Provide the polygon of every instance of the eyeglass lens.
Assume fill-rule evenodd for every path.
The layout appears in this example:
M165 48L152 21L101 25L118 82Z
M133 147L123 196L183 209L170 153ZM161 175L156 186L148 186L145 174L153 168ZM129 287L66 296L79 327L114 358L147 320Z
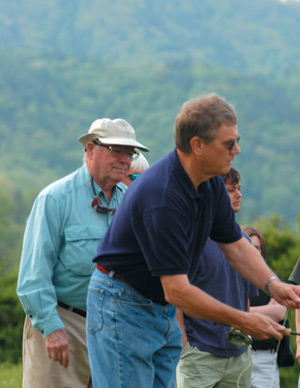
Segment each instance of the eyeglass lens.
M137 150L131 149L127 149L121 146L116 146L103 144L96 140L94 140L94 144L104 147L110 150L112 156L116 158L118 158L125 154L126 154L129 160L132 160L139 155L139 152Z
M229 151L232 150L236 142L236 144L238 144L240 140L241 136L238 136L236 139L229 143L231 144L228 145L228 149Z

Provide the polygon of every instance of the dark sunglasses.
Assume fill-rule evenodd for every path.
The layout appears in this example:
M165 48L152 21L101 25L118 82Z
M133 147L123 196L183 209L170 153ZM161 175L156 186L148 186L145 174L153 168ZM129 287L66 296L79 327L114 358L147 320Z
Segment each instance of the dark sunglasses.
M91 175L91 180L89 180L89 182L92 188L94 196L94 198L91 205L94 208L96 205L96 212L100 214L107 214L111 212L113 216L116 210L115 208L111 208L102 206L102 202L101 201L98 197L95 191L94 185L94 181L92 176Z
M133 181L141 175L139 174L131 174L133 175L128 175L128 176L131 180L132 181Z
M226 144L227 149L230 151L233 149L234 145L239 143L241 136L238 136L236 139L228 142Z

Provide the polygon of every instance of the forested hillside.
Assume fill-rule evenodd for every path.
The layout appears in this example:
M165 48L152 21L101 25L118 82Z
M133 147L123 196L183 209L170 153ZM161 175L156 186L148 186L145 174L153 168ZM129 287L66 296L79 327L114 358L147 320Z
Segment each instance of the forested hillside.
M237 157L235 165L241 170L243 182L244 208L240 218L248 222L261 217L276 214L293 223L299 211L300 186L299 176L300 70L300 8L297 2L281 3L275 0L192 1L133 0L125 2L118 0L61 1L41 2L29 0L0 1L0 67L0 190L26 204L27 213L35 195L44 185L81 165L82 149L76 138L86 131L93 120L99 117L124 117L135 127L139 139L150 147L149 161L153 163L173 148L173 122L179 108L184 101L206 92L217 92L234 105L238 114L242 153Z
M90 123L97 117L125 117L136 129L138 138L150 148L149 161L153 163L173 148L173 123L175 115L183 101L204 92L215 91L234 104L239 118L239 129L242 137L241 144L242 152L236 159L235 165L241 170L243 181L244 205L244 219L251 220L276 213L291 221L299 213L299 201L300 183L298 178L300 133L298 128L300 119L298 88L300 80L286 78L273 79L259 76L246 76L237 72L229 72L219 68L210 68L179 63L136 68L113 66L70 59L62 61L25 54L6 55L1 56L1 68L5 70L5 77L0 73L1 90L0 121L1 150L0 157L1 179L9 180L14 188L24 194L28 191L37 190L51 181L73 170L81 164L82 149L76 138L88 130Z
M73 56L90 60L96 60L106 63L138 65L186 59L191 63L216 64L228 69L236 69L252 73L289 72L300 58L300 5L296 2L287 2L283 4L276 0L220 0L216 1L206 0L197 1L191 0L85 0L53 0L49 1L25 0L1 0L0 34L3 46L9 48L22 48L40 53L52 53L57 57Z

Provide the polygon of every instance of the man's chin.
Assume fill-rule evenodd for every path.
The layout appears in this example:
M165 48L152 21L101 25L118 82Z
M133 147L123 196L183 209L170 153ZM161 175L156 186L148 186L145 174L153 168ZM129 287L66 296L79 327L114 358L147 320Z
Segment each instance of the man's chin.
M231 162L230 164L225 166L223 170L219 175L224 175L230 172L232 165L231 167Z
M112 178L112 179L116 184L121 182L126 178L126 174L125 173L123 174L115 174Z

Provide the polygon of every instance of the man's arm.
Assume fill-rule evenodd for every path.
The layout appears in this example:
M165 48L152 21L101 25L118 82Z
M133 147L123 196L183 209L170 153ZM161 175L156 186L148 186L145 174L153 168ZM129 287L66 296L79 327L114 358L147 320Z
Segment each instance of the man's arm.
M60 229L59 222L60 219L59 208L53 198L49 196L39 196L35 202L27 223L24 238L18 281L17 293L23 306L25 313L29 316L33 326L42 334L45 339L46 352L49 358L59 362L62 366L67 367L69 363L68 336L56 309L57 301L55 289L52 278L54 269L58 259L58 248L61 242L59 233Z
M286 312L286 307L285 307L281 305L272 298L271 298L268 304L264 305L256 306L251 306L250 308L250 312L255 312L266 315L270 317L277 322L281 321L284 319Z
M263 291L265 291L265 286L271 277L276 276L266 263L255 247L248 242L246 238L243 237L235 243L225 244L218 243L224 255L230 263L240 274L243 277ZM290 309L300 308L300 287L298 286L290 285L280 281L279 279L274 279L269 285L269 293L278 303Z
M217 323L221 323L232 326L244 331L257 339L265 339L273 337L279 340L282 339L282 334L285 328L270 318L261 314L244 312L233 308L218 301L207 294L197 287L190 284L186 275L173 275L169 276L162 276L161 281L166 300L180 309L186 314L197 318L209 320ZM215 287L218 287L217 282Z

